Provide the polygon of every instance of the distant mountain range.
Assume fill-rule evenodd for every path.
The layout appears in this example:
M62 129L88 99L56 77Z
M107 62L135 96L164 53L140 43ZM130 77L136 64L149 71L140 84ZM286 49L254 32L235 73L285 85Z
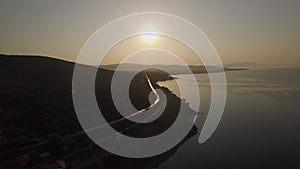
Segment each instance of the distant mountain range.
M235 63L231 63L225 64L225 67L230 68L246 68L261 67L266 66L266 65L254 62L237 62Z
M195 66L197 65L190 65L187 67L191 70L190 71L188 70L186 66L176 65L162 65L164 64L158 65L144 65L140 64L124 63L126 64L122 64L118 70L121 71L130 71L128 72L134 71L151 68L155 68L163 70L167 70L169 73L174 75L179 74L189 74L191 72L196 74L197 73L207 73L207 67L206 67L202 65ZM119 65L117 64L114 64L110 65L105 65L99 66L102 68L108 70L115 71ZM220 67L213 66L209 66L210 69L214 71L212 72L221 72L224 70Z

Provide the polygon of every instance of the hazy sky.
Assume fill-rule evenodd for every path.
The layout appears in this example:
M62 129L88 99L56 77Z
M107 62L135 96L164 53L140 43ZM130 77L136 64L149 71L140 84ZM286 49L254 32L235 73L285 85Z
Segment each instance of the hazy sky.
M147 41L143 35L134 36L124 40L119 43L112 48L106 55L103 60L102 64L113 64L120 63L126 59L131 63L140 64L160 64L164 63L167 64L180 65L179 59L183 61L184 63L192 65L201 65L203 64L194 52L188 47L184 45L179 41L168 37L162 36L157 36L155 41Z
M221 58L224 63L238 62L254 62L266 64L277 64L284 65L289 64L300 65L300 0L197 0L193 1L181 0L182 1L174 0L109 0L105 1L97 0L28 0L24 1L10 0L0 0L0 19L1 23L0 34L0 53L15 54L39 54L61 58L68 60L75 60L81 48L85 42L95 31L108 22L119 17L133 13L142 12L165 12L180 16L189 20L205 32L214 44L219 53Z

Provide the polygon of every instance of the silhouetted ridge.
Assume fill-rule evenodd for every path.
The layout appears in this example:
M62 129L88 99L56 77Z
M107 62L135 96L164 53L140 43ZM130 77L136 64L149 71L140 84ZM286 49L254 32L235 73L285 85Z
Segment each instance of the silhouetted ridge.
M45 88L43 87L58 89L71 89L73 71L75 63L58 59L41 56L16 56L0 55L0 70L1 82L0 87L6 87L15 86L24 87L28 86L35 87L40 87ZM104 70L100 73L113 73L110 71Z

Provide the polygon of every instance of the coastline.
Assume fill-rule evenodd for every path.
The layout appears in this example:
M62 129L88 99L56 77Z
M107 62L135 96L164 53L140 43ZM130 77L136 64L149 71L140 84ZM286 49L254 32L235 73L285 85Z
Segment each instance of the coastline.
M89 160L85 161L82 156L81 149L90 149L94 151L101 152L95 154L96 159L94 165L102 163L107 165L116 163L119 161L130 164L132 160L144 166L157 166L163 161L170 157L184 142L197 133L196 127L194 127L182 142L167 152L158 156L152 158L142 159L133 159L123 158L109 153L95 145L86 134L79 136L70 137L69 135L82 130L75 113L72 101L72 75L74 63L43 57L16 57L1 56L1 65L0 74L3 80L0 86L0 92L2 100L0 103L1 109L1 118L0 125L8 131L5 131L6 140L0 147L5 156L1 156L0 159L2 168L14 168L17 162L14 160L22 156L36 156L39 158L31 159L28 164L27 167L40 166L44 166L51 163L55 163L56 160L64 160L67 166L75 167L72 163L72 156L75 157L77 153L80 157L78 162L82 163L89 163ZM129 136L146 137L160 133L169 127L177 116L176 111L182 100L173 94L167 88L161 88L165 93L168 99L169 105L162 118L148 125L139 125L139 129L135 128L123 133ZM95 92L99 106L103 111L107 121L112 121L120 118L120 114L118 114L111 101L110 84L113 72L101 69L99 69L97 78L95 82L96 90ZM130 97L133 104L138 110L149 106L149 102L148 97L151 90L146 83L145 74L141 73L135 77L130 88ZM148 70L147 74L151 80L154 88L160 88L156 83L160 80L171 80L170 76L161 72ZM130 120L116 125L111 125L116 129L123 129L134 124ZM20 139L7 135L6 133L16 133L25 139ZM55 142L55 138L61 140L61 142ZM47 153L47 157L41 157ZM106 154L107 159L102 156ZM115 161L114 163L104 161ZM92 70L96 67L90 67Z

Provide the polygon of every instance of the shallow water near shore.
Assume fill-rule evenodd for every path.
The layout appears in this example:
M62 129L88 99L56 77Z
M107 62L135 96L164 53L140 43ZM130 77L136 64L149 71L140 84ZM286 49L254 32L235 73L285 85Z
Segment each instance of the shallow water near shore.
M184 145L180 147L177 153L159 167L159 169L180 168L199 169L203 168L207 169L214 168L294 168L300 168L300 138L299 134L300 130L300 71L300 67L286 67L276 68L259 68L241 71L226 72L227 84L227 98L225 110L221 121L217 129L211 138L203 144L198 143L199 134L190 139ZM196 122L198 129L198 133L200 133L210 102L210 88L208 76L204 73L195 75L199 87L201 100L200 104L199 115ZM177 95L180 96L180 92L176 89L174 80L171 81L159 82L159 85L168 88ZM191 85L196 85L190 83L191 75L177 75L176 77L185 84L186 89ZM199 110L194 105L194 100L186 100L194 110ZM189 91L189 94L193 94L193 91Z

